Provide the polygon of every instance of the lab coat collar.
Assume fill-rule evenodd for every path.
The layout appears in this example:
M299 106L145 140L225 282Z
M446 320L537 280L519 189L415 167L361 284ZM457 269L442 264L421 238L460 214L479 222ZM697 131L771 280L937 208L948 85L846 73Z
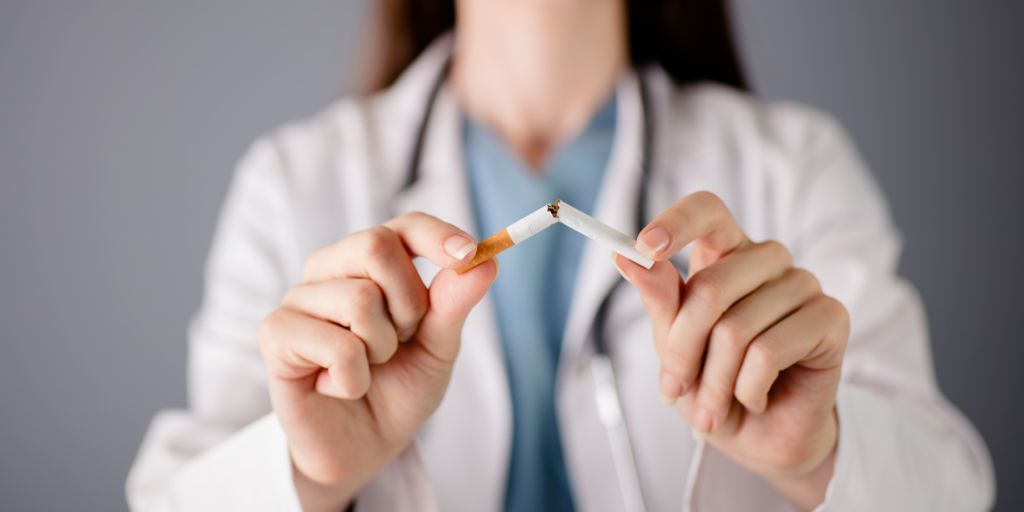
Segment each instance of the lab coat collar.
M424 211L465 230L479 240L481 234L476 226L469 186L462 156L461 115L454 93L450 87L443 85L438 94L426 128L417 181L409 187L399 192L394 199L395 212L399 214L414 211Z
M635 237L637 203L641 184L642 130L642 108L637 74L631 70L622 76L617 85L617 115L614 144L595 205L594 217L619 231ZM578 269L573 298L564 333L559 368L559 380L583 357L583 348L601 302L621 278L610 259L611 250L588 238L585 244Z
M398 80L388 93L391 106L406 113L405 151L399 152L402 157L392 160L392 184L396 191L392 204L393 212L398 215L414 211L427 212L465 230L480 240L480 234L476 226L467 176L462 157L462 114L453 91L446 79L439 90L426 126L418 167L418 179L407 188L399 189L409 177L412 156L416 135L426 112L432 88L437 81L454 48L454 36L450 32L435 40Z

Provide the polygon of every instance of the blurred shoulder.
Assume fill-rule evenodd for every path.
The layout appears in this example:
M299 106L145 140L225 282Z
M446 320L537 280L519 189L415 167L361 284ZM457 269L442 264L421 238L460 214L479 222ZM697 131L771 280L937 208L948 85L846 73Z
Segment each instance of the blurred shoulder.
M768 101L748 92L717 83L675 84L664 75L653 74L650 81L652 96L658 108L655 112L660 142L657 159L678 196L700 190L710 190L722 198L744 228L756 238L773 238L795 243L803 235L811 231L810 225L821 222L839 223L838 219L858 218L876 226L888 226L888 208L882 191L847 133L832 116L816 108L790 101Z
M672 84L669 88L668 109L671 115L668 123L671 131L684 135L730 142L746 147L756 147L778 151L795 156L811 151L822 143L836 143L849 145L849 140L840 124L829 114L817 108L791 101L768 101L748 92L715 82L703 82L695 84L679 85Z
M300 176L319 171L323 171L346 140L358 136L354 131L359 129L361 115L359 105L360 99L355 97L345 97L334 102L313 116L285 123L260 137L253 143L243 162L243 168L246 163L273 165L286 174Z

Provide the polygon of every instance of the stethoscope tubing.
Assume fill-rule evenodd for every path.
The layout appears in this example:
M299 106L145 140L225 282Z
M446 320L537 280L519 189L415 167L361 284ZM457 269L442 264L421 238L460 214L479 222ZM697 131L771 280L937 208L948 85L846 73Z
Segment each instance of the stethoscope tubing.
M599 416L608 434L617 478L626 512L646 512L644 504L633 449L616 382L605 327L611 298L624 280L620 276L609 289L597 310L591 332L596 351L589 361L595 388L595 401ZM642 72L636 70L643 117L643 130L641 164L641 185L638 192L636 217L638 233L645 225L648 188L652 165L654 127L647 84ZM447 77L451 62L450 56L443 65L436 80L432 86L415 136L403 191L416 183L419 177L420 162L427 129L436 98Z

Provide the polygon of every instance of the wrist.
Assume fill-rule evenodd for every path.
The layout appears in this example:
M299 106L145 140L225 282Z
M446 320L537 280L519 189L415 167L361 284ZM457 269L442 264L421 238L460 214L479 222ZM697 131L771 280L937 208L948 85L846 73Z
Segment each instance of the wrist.
M825 500L826 491L834 473L836 453L838 444L838 419L834 409L826 428L824 438L823 449L819 451L820 461L811 460L808 465L811 469L795 474L776 475L767 477L768 482L801 511L810 512Z
M305 512L335 511L344 510L354 500L359 491L349 482L342 482L335 484L326 484L314 481L306 475L292 463L293 482L302 507Z

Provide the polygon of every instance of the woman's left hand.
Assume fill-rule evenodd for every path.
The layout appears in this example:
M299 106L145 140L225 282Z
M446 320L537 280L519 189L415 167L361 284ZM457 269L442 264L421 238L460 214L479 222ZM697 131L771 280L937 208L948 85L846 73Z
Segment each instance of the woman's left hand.
M662 401L675 407L692 426L695 438L707 441L745 467L763 476L798 507L809 511L822 501L831 476L838 431L835 403L849 327L848 313L838 301L823 294L817 279L807 270L794 268L789 251L777 241L753 243L737 225L724 203L715 194L701 192L685 197L657 217L640 234L637 248L657 263L649 270L613 253L613 259L625 278L638 288L653 324L655 345L661 360L660 384ZM688 280L684 280L667 259L693 241Z

